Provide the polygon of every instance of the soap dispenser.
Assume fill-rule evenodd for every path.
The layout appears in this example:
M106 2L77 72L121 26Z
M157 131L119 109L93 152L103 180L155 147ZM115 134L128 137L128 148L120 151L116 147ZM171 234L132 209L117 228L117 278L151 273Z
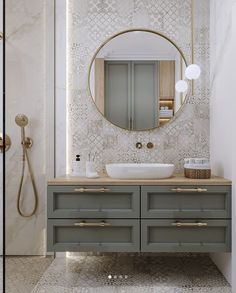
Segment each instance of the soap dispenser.
M83 177L85 174L82 162L81 163L80 155L76 155L76 157L75 161L72 162L72 175L74 176Z

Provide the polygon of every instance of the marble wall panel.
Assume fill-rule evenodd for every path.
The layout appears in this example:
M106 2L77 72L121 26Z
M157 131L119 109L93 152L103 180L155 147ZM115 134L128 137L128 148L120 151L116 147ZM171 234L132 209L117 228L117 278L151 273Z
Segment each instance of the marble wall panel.
M45 1L31 0L8 0L6 3L6 107L6 131L11 138L12 144L11 148L6 154L6 253L10 255L41 255L45 253L46 206L46 165L45 156L46 152L45 131L46 127L45 116L45 81L46 77L45 72ZM17 212L17 193L20 180L22 163L21 131L15 122L15 117L19 112L27 115L29 119L29 123L26 129L26 134L32 138L34 143L32 149L29 150L29 155L35 175L36 183L38 189L39 199L39 206L36 215L31 218L22 218ZM34 199L32 187L29 179L29 175L27 175L23 187L23 203L26 212L32 208ZM26 167L26 175L29 171Z

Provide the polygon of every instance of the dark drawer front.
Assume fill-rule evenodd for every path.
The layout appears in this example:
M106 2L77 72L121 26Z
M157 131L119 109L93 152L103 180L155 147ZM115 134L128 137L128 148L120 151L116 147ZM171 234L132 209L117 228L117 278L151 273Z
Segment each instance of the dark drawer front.
M180 187L170 186L141 186L141 196L142 218L231 218L231 186L184 186Z
M231 220L202 220L201 223L207 226L190 226L192 225L196 225L196 221L191 220L181 220L177 225L176 221L170 220L141 220L141 251L146 252L229 252L231 249L231 241L230 237L231 225ZM178 225L184 225L179 227Z
M59 252L68 251L92 251L115 252L136 252L140 250L140 236L139 232L140 222L139 220L106 220L102 221L97 219L75 220L55 220L48 220L47 235L48 251L55 251Z
M48 218L140 218L140 212L139 205L140 203L140 186L85 186L87 187L79 186L48 186Z

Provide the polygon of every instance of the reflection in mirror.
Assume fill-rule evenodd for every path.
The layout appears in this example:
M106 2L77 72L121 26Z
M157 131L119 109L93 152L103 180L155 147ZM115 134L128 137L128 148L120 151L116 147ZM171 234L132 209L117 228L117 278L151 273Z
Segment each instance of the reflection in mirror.
M94 101L97 107L107 120L116 125L122 128L132 130L149 130L163 125L170 121L183 104L185 99L186 93L182 94L175 91L175 82L182 79L186 68L186 63L183 56L176 46L165 37L150 31L129 31L120 34L101 46L91 64L89 81L91 94Z

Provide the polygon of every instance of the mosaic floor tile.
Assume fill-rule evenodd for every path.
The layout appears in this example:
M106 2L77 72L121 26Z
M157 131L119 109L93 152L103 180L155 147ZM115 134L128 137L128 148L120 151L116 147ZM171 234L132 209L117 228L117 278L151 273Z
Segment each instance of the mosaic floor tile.
M56 258L49 267L37 285L32 292L35 293L53 292L92 293L122 293L140 293L187 293L191 292L202 293L231 293L230 286L207 255L190 255L180 256L162 255L126 254L102 254L100 255L93 255L71 256L68 258Z

